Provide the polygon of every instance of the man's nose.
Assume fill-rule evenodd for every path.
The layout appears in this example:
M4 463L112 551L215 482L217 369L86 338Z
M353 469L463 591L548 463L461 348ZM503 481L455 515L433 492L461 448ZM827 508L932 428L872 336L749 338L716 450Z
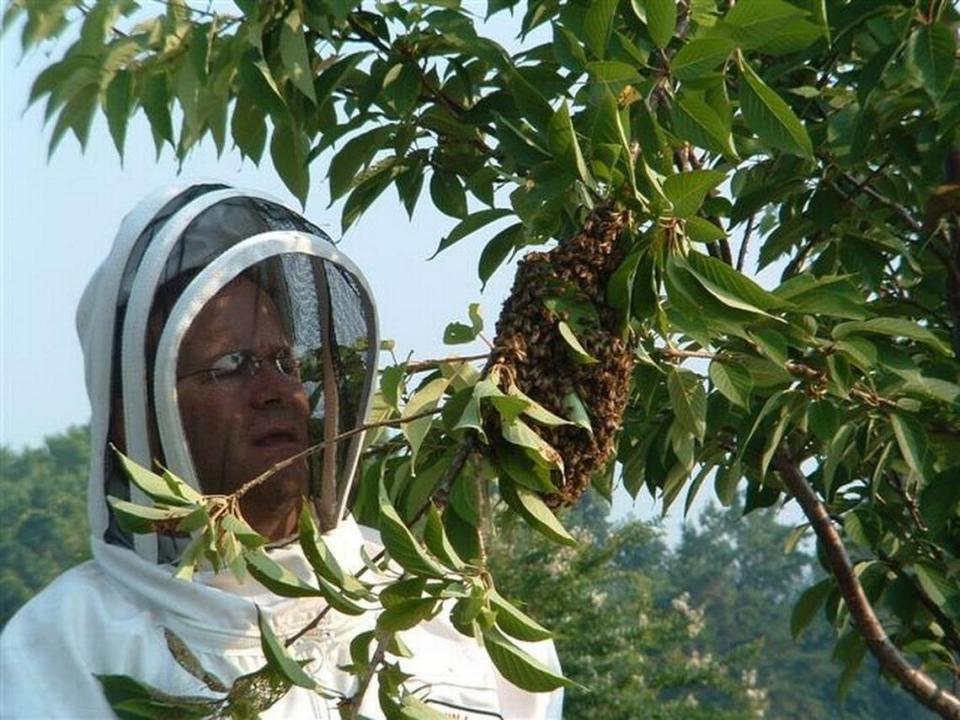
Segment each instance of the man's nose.
M259 407L277 403L287 403L303 389L296 375L286 374L281 371L274 362L264 361L260 365L255 374L248 379L251 396L251 402L255 407Z

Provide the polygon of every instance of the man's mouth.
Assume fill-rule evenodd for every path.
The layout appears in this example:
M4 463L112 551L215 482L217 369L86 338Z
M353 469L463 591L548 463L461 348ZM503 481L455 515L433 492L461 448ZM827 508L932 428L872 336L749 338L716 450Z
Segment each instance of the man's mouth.
M256 447L272 447L290 445L302 446L303 442L300 434L291 429L279 429L267 432L260 435L255 438L252 444Z

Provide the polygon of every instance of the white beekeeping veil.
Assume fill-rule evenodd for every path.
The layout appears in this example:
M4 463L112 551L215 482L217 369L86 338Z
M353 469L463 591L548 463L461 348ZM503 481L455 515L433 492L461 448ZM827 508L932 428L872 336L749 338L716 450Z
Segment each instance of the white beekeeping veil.
M374 303L362 274L315 225L270 196L207 183L155 195L124 221L112 252L86 291L77 320L87 356L88 385L94 409L93 447L105 447L108 436L122 439L128 456L144 466L158 460L197 489L207 492L230 492L279 461L308 446L331 439L363 424L371 399L378 345ZM298 492L313 498L324 529L332 529L344 513L361 448L362 434L355 434L294 465L258 489L258 504L270 503L271 493ZM112 520L103 495L109 494L146 503L135 487L131 489L106 450L93 461L90 505L92 530L113 542L132 544L145 559L174 560L185 539L160 536L126 536ZM110 328L109 358L102 336Z

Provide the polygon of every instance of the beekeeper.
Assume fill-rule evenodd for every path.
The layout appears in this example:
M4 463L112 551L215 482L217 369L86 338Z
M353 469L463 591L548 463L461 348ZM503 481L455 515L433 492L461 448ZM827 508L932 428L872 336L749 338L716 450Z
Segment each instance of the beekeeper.
M257 615L258 606L280 638L295 636L325 609L322 598L279 598L249 577L241 582L228 573L198 572L191 582L173 577L174 566L189 539L176 534L129 534L118 525L106 496L148 502L127 479L110 444L145 467L158 460L193 487L207 493L230 493L283 459L363 424L374 388L378 343L374 301L360 270L312 223L270 196L211 183L171 187L152 194L123 220L111 252L89 283L76 314L92 411L88 505L93 559L63 574L30 602L7 625L0 640L0 692L2 717L103 718L113 714L95 675L126 675L171 695L218 697L214 691L175 659L168 644L169 631L181 638L205 670L227 684L264 666ZM311 459L295 463L242 497L241 511L250 524L271 540L270 556L307 581L314 575L293 537L304 497L314 503L326 542L343 567L356 572L363 566L360 546L377 549L377 534L357 525L346 510L363 438L357 433ZM403 636L414 656L402 664L435 710L455 718L559 718L561 695L524 693L497 674L481 646L456 632L443 614ZM324 687L350 695L356 678L337 668L350 662L349 642L374 624L373 613L350 617L330 611L288 649ZM269 718L338 718L337 702L295 685L263 714ZM551 643L528 646L547 665L558 666ZM383 717L375 692L366 693L361 715Z

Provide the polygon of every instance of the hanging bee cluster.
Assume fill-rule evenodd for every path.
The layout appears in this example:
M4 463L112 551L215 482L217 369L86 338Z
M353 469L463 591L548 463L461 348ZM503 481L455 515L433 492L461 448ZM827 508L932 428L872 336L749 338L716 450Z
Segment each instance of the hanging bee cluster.
M564 473L556 492L543 497L548 507L573 506L589 485L591 477L609 461L615 450L614 442L628 397L629 381L633 367L633 355L619 331L616 313L604 303L607 281L623 259L623 243L617 241L628 220L628 213L604 208L593 211L577 235L550 251L529 253L519 264L513 287L502 309L496 328L495 353L492 376L498 378L505 391L511 382L532 399L557 415L568 416L569 398L573 392L589 413L592 433L573 425L555 427L537 426L534 430L561 455ZM575 335L586 354L572 353L569 341L561 334L561 322L575 329Z

